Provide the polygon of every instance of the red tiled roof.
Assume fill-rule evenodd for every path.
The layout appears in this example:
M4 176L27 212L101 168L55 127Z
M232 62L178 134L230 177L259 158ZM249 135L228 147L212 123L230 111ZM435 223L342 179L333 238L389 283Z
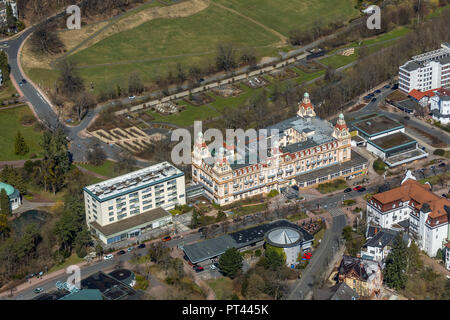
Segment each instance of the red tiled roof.
M303 103L302 101L301 105L304 109L313 108L313 106L311 102L307 103Z
M444 206L450 206L450 202L447 198L442 198L431 192L429 184L420 184L417 180L409 179L400 186L391 190L374 195L372 198L383 204L391 203L397 201L405 202L406 201L413 200L420 204L419 209L425 202L429 204L431 211L428 217L435 218L443 216L447 216Z
M415 89L414 89L408 93L408 95L414 98L419 101L424 97L426 96L431 97L435 95L435 92L433 92L440 89L434 89L423 92Z

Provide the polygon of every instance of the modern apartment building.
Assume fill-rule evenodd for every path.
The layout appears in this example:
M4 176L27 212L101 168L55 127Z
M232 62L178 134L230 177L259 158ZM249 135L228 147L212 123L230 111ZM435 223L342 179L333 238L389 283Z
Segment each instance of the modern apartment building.
M408 93L414 89L421 91L426 91L443 87L450 85L450 44L446 42L442 44L440 49L425 53L412 57L412 59L399 67L399 89L407 93Z
M84 188L86 219L89 228L106 244L117 242L124 239L139 236L145 230L157 228L170 222L173 217L166 210L172 209L178 204L186 204L185 189L185 180L184 173L168 162L163 162L158 164L92 185Z
M220 148L218 156L213 157L201 133L197 137L192 156L192 177L193 183L202 185L208 197L219 205L225 205L249 197L270 192L274 189L278 190L291 185L296 185L300 188L308 188L324 182L339 178L350 178L365 173L367 168L367 159L351 150L351 138L342 113L334 126L330 123L316 116L309 96L306 92L302 100L299 104L297 115L267 128L267 132L278 132L276 139L269 133L265 136L260 136L258 141L248 141L241 151L238 146L229 146L224 143L224 147ZM260 149L262 140L266 140L267 152L267 157L260 157Z
M375 195L367 201L367 224L384 228L393 229L400 228L406 224L410 234L416 242L421 250L423 250L429 255L434 257L439 249L442 249L445 243L449 241L449 228L450 200L438 196L432 192L430 184L420 184L409 170L406 176L399 187Z

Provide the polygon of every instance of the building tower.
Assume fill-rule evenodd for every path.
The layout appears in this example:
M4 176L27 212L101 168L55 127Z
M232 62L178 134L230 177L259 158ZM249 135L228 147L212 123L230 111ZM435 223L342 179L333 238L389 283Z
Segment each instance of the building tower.
M339 140L346 139L350 138L350 136L348 128L345 121L344 116L342 113L340 113L332 135L335 138Z
M210 156L208 149L208 148L204 139L202 132L199 132L196 141L194 145L194 149L192 153L192 162L201 167L202 159L206 158Z
M314 107L310 100L309 95L306 91L305 93L301 103L299 105L299 109L297 113L298 116L303 118L304 117L315 117L316 115L315 110L314 112Z
M351 137L343 115L344 114L340 113L332 135L336 139L338 143L338 161L345 161L350 160L351 156L351 140L350 142Z

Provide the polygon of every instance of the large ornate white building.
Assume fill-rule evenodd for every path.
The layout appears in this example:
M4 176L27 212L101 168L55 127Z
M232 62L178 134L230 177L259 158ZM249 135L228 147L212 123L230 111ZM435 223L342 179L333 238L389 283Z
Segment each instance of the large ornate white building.
M278 190L290 185L296 185L300 188L308 188L323 182L339 178L346 178L365 173L368 160L351 150L351 138L343 114L340 114L335 127L327 121L317 117L307 92L302 100L299 104L297 115L267 128L268 132L274 129L278 130L278 137L274 137L269 134L256 142L249 140L241 151L238 147L224 144L224 148L220 148L217 155L213 158L201 132L197 137L192 154L192 179L194 184L201 184L205 190L205 194L219 205L225 205L249 197L269 192L274 189ZM260 157L258 146L264 138L267 145L267 157ZM258 159L252 163L251 159Z

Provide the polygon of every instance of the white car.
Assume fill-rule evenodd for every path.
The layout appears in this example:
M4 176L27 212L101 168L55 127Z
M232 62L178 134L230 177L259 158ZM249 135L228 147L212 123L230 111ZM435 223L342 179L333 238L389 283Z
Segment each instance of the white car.
M213 265L210 265L211 270L213 270L217 269L215 265L211 264Z
M113 255L111 254L107 254L109 255L105 255L103 258L104 260L108 260L113 258Z
M131 96L127 97L131 100L135 99L135 96L133 95Z

